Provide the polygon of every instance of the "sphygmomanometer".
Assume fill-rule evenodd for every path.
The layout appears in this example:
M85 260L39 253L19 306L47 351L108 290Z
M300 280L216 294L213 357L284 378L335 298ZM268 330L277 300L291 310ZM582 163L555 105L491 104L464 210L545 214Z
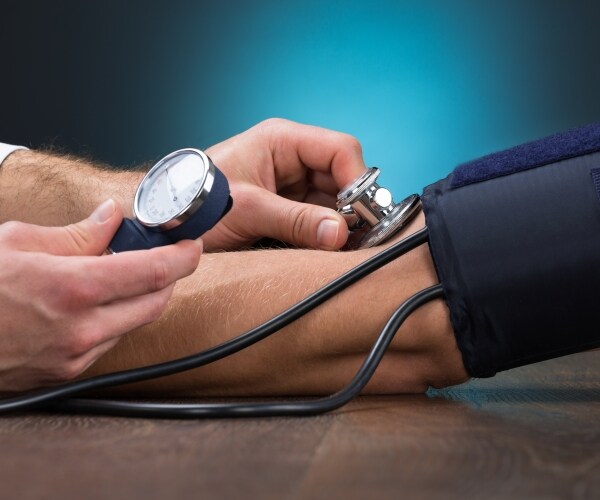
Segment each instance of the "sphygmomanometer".
M134 218L124 220L109 245L109 251L116 252L146 249L171 244L183 239L195 239L214 226L229 210L233 203L226 178L205 153L199 150L190 148L176 151L163 158L151 168L139 184L133 203Z
M350 248L374 246L393 238L422 207L427 227L395 243L270 320L237 337L205 351L169 362L85 379L0 401L0 413L32 408L62 411L148 417L233 417L316 414L342 406L361 391L372 376L400 325L417 307L437 298L445 299L465 366L470 376L485 377L510 368L600 346L600 337L593 284L600 280L600 124L594 124L523 145L458 166L448 177L426 187L421 197L414 194L395 204L390 191L376 183L380 170L372 168L338 193L337 207L348 223ZM388 321L353 380L345 388L328 397L301 401L180 404L73 398L83 392L165 376L206 365L244 349L274 333L350 285L399 256L422 244L428 243L440 283L417 293L400 305ZM186 238L196 238L218 222L232 206L226 178L202 151L187 149L170 154L153 167L140 184L134 200L134 219L125 221L110 245L113 252L168 244Z

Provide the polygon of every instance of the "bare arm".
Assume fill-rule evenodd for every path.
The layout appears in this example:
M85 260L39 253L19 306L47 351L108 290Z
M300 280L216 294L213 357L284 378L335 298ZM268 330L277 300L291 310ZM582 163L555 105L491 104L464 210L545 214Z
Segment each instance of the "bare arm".
M126 392L159 395L229 395L324 394L340 389L354 374L384 323L399 304L410 295L438 281L426 244L388 265L268 339L227 359L190 372L125 388ZM218 344L243 332L275 315L380 249L337 253L314 250L291 250L287 249L205 254L196 272L178 283L166 314L156 322L130 334L85 374L90 375L160 362L190 354ZM467 378L449 321L445 304L439 299L415 312L399 331L367 391L379 393L422 392L430 386L444 386L464 382ZM421 216L406 230L405 235L424 225Z
M266 341L228 359L198 370L137 386L134 390L154 394L289 394L326 393L338 388L351 377L389 315L409 295L437 281L427 247L423 246L384 268ZM84 375L90 375L172 359L205 349L241 333L271 317L371 255L377 249L353 252L330 252L314 250L276 250L205 254L196 272L189 278L178 283L166 313L156 322L129 334ZM64 225L83 218L100 200L113 197L128 211L141 173L105 170L74 159L19 150L9 157L0 170L0 185L3 195L0 205L0 221L15 219L46 225ZM375 392L411 392L425 390L428 385L442 386L460 382L467 378L449 323L445 306L440 300L417 311L400 331L369 389ZM420 218L405 235L424 223Z
M131 217L131 205L137 185L144 173L133 171L119 171L70 156L34 151L20 150L9 155L3 163L0 170L0 223L13 220L48 226L61 226L77 222L90 213L98 204L107 199L112 198L121 206L126 217Z

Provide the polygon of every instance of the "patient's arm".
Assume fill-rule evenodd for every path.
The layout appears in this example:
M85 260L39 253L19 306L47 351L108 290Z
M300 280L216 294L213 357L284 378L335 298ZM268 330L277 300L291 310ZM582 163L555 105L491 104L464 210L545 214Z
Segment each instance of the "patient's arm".
M322 394L338 390L352 377L384 324L395 308L411 294L438 282L428 248L425 244L371 275L273 336L231 357L193 371L125 388L128 393L171 395L231 395ZM159 321L131 333L91 368L85 376L165 361L206 349L242 333L275 315L381 249L340 252L284 249L205 254L196 273L178 283L168 309ZM366 391L380 393L421 392L430 385L443 386L463 382L468 378L455 342L444 301L436 300L413 313L399 331ZM424 225L421 216L403 233L403 237Z
M134 386L130 391L169 395L180 394L240 395L328 393L339 388L350 379L391 312L412 293L438 282L426 244L383 268L272 337L228 359L194 371ZM167 311L159 321L128 335L84 375L90 375L153 363L191 354L223 342L270 318L379 250L372 249L352 252L331 252L312 250L271 250L208 254L202 256L198 270L189 278L178 283ZM0 222L15 219L41 225L63 225L75 222L86 216L100 202L110 197L121 203L126 215L130 215L131 200L142 173L104 170L77 159L30 151L16 151L7 158L0 170ZM368 389L372 392L411 392L425 390L429 384L439 386L459 383L467 378L454 338L443 301L439 300L415 312L400 330ZM406 235L424 225L420 217L402 235Z

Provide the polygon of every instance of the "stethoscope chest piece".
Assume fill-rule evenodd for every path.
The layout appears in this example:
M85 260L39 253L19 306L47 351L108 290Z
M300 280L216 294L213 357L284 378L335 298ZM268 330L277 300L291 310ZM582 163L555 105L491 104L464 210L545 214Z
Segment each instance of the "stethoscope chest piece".
M346 219L350 232L348 243L349 248L366 248L375 246L384 242L395 234L411 220L413 216L417 214L421 206L420 197L416 194L410 195L398 204L394 203L391 192L387 189L378 185L376 180L380 173L379 168L370 168L360 177L339 192L337 198L337 209Z

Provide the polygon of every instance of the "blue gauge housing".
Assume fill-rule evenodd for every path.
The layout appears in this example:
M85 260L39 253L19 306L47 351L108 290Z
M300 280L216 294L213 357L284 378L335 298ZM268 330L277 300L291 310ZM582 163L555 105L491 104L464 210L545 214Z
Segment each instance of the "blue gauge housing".
M165 225L150 227L135 219L124 219L109 245L109 250L114 253L126 251L147 249L172 244L184 239L196 239L214 226L231 209L233 202L230 193L228 181L221 171L202 153L210 164L211 170L214 174L214 179L211 186L201 188L198 197L202 201L189 208L184 217L179 214L177 224L165 230ZM162 159L153 169L161 164L166 159ZM165 158L169 158L181 152L176 152ZM180 150L188 152L196 150ZM140 186L144 184L145 177Z

